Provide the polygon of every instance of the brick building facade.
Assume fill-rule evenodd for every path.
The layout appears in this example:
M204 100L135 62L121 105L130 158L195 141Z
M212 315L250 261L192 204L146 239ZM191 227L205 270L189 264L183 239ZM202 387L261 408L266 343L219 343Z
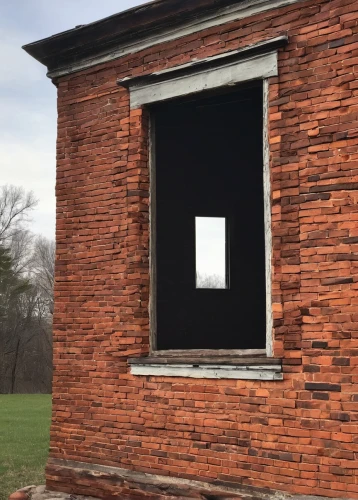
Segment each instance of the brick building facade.
M354 0L191 0L160 0L26 46L27 51L47 66L58 91L57 194L57 248L55 298L53 408L50 455L47 467L47 485L53 489L113 498L139 495L183 495L186 488L240 492L243 486L338 498L358 498L358 80L358 3ZM179 278L164 286L166 269L191 265L175 236L187 242L184 220L195 191L209 215L225 206L225 198L213 189L225 176L243 203L232 208L241 224L232 239L239 242L230 256L232 274L238 259L242 265L227 295L238 302L230 311L217 295L191 295ZM209 166L211 203L199 192L206 175L196 175L194 165L184 172L188 187L178 173L185 154L174 142L179 136L186 152L194 145L197 165L205 142L214 159L220 150L226 162L235 161L234 141L230 134L237 126L243 168L231 178L232 168ZM256 282L253 248L263 248L265 285L259 275ZM189 126L198 115L192 108L206 108L201 122L205 137ZM205 311L199 318L187 315L187 296ZM245 176L254 157L261 176L259 182ZM258 206L257 223L243 226L254 209L251 200ZM182 319L197 326L182 340ZM208 335L195 337L202 320ZM167 144L172 148L173 164L168 164ZM241 256L240 244L250 250ZM165 239L172 226L179 229ZM254 129L257 142L249 143ZM172 317L173 335L167 328Z

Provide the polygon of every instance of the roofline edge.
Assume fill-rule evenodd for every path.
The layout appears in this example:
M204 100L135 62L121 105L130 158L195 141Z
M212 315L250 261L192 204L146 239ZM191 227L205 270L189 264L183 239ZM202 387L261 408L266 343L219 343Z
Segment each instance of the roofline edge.
M107 63L125 56L129 54L134 54L146 49L166 42L175 40L203 30L237 20L243 19L260 13L291 5L309 0L244 0L233 5L218 8L218 10L209 14L205 11L202 16L188 19L179 26L172 27L168 29L163 29L156 33L150 32L146 33L141 37L135 40L118 44L116 47L100 52L95 53L92 57L85 57L77 61L66 64L60 65L52 69L48 69L47 76L52 80L75 73L86 70L98 65ZM28 49L35 44L27 44L22 48L33 57L46 65L43 61L33 55ZM90 25L101 23L103 21L96 21ZM96 42L94 39L92 47L96 47ZM150 4L146 3L139 7L147 6ZM68 34L73 30L70 30L63 33Z

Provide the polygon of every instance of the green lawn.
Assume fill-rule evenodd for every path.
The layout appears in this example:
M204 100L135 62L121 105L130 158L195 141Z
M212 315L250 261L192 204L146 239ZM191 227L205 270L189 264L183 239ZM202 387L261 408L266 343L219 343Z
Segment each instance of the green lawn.
M44 470L49 448L49 432L51 409L51 395L0 395L0 500L6 500L9 494L22 487L32 484L44 484Z

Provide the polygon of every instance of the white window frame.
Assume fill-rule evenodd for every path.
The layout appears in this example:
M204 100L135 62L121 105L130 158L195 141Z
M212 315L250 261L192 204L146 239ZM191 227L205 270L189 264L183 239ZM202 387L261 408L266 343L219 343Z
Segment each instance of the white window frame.
M178 356L192 354L219 356L265 355L270 359L273 355L272 270L271 190L269 148L269 78L278 76L278 49L287 44L288 40L284 35L276 38L220 55L164 70L142 77L126 78L118 81L119 85L124 86L130 90L130 108L134 109L171 99L215 89L225 88L254 80L263 80L263 171L265 236L266 305L266 348L255 350L189 350L157 351L156 346L156 276L155 253L155 205L153 201L155 193L155 163L154 150L155 132L152 123L150 129L150 178L151 191L150 214L150 266L151 272L150 309L150 350L151 356ZM221 378L225 371L228 378L252 378L273 380L281 377L276 370L271 369L254 377L253 373L259 373L248 366L245 370L237 368L237 373L241 376L235 377L232 371L227 372L227 366L216 365L211 370L209 378ZM202 377L201 367L196 365L193 373L193 365L173 364L168 372L175 376L194 376ZM132 374L148 375L152 370L153 374L163 375L163 365L141 365L136 362L132 367Z

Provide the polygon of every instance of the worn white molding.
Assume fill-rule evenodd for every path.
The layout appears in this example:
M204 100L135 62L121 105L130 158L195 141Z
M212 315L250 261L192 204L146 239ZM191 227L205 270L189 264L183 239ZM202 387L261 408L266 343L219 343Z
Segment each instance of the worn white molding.
M272 302L272 239L271 216L271 191L269 145L269 77L278 75L277 49L266 53L238 59L244 53L236 51L200 61L195 64L188 64L154 73L143 77L122 80L117 83L129 87L131 106L133 108L210 89L224 87L251 80L258 79L263 79L263 183L264 205L265 241L266 304L266 348L265 352L267 357L273 357L273 325ZM213 371L212 367L205 366L200 370L196 369L183 370L183 365L177 370L172 364L170 368L156 367L156 372L162 375L169 372L174 376L188 376L208 378L241 378L274 380L279 378L271 370L261 373L247 371ZM155 299L153 292L155 286L153 281L151 296L150 318L151 330L151 353L155 352L156 346ZM251 46L250 50L257 49L265 49L265 45L284 42L284 37L261 42L259 47ZM149 366L141 368L136 367L132 369L132 373L139 374L146 374ZM155 159L151 155L151 175L153 180L155 176ZM152 240L151 254L155 253ZM151 200L151 216L154 208ZM239 355L249 354L240 351ZM187 372L191 375L182 375ZM153 143L155 138L151 135Z
M50 78L56 78L87 69L97 65L109 62L129 54L134 54L148 48L170 41L175 40L200 31L216 26L246 18L254 15L281 7L288 6L299 2L303 2L308 0L247 0L239 4L221 9L214 13L204 15L200 18L196 18L187 22L182 26L168 29L156 34L152 33L135 42L119 43L116 48L100 53L95 56L68 64L50 71L46 74Z
M287 42L287 37L278 37L251 46L172 68L167 69L144 76L119 80L118 84L129 88L131 109L145 105L200 92L205 90L221 88L252 80L263 79L263 182L264 204L265 238L266 300L266 357L273 357L273 326L272 303L272 239L271 216L271 192L269 146L269 83L268 78L278 75L278 47ZM174 365L167 366L152 364L136 365L131 368L134 375L155 375L203 378L238 378L258 380L282 380L282 374L271 368L261 370L248 366L234 369L225 365L211 366ZM154 279L155 273L154 262L155 248L153 244L154 219L153 191L150 204L151 222L151 271L152 281L150 309L151 339L151 353L156 352L155 289ZM151 151L150 160L151 180L155 180L155 159L153 154L154 132L151 128Z
M251 366L233 365L217 365L169 364L165 365L161 364L135 364L130 366L132 375L153 376L180 377L190 378L211 379L237 379L260 380L283 380L282 367L279 365L255 365Z
M224 63L218 68L201 68L193 73L174 77L167 80L157 82L149 83L144 82L136 84L134 82L133 88L129 83L130 95L130 104L132 109L138 108L144 105L192 94L207 90L228 86L235 85L239 83L257 79L263 79L278 75L277 50L266 54L253 56L236 62Z
M269 83L266 78L263 82L263 182L264 204L264 217L265 239L265 261L266 283L266 354L269 358L273 356L273 323L272 300L272 227L271 204L271 189L270 166L269 130Z

